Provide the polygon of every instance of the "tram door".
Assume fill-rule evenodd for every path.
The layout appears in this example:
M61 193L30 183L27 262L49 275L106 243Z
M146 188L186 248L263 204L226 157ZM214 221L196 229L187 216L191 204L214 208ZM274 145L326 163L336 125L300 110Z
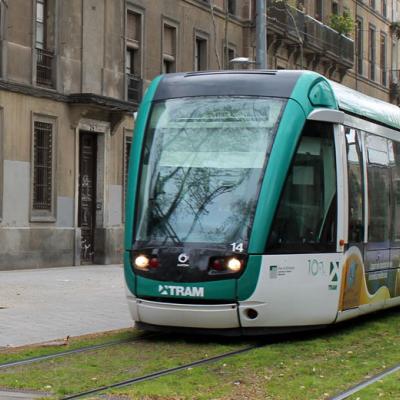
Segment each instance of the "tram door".
M363 266L364 262L365 242L365 198L363 158L362 141L361 132L353 128L345 127L347 163L348 181L348 244L353 254L346 262L345 271L345 281L341 309L346 310L359 307L360 302L360 295L364 278L364 270Z
M348 170L349 227L348 240L351 251L347 261L344 292L342 302L342 310L354 308L365 305L370 309L371 307L369 295L374 295L380 287L385 286L390 265L390 165L392 158L390 148L390 143L387 139L351 128L346 128L346 139ZM364 279L367 287L367 293L364 288ZM359 251L355 252L356 247Z
M79 162L79 198L78 225L81 229L81 264L88 264L93 263L95 247L94 238L96 215L95 207L96 197L96 187L97 135L89 132L80 132L80 139Z

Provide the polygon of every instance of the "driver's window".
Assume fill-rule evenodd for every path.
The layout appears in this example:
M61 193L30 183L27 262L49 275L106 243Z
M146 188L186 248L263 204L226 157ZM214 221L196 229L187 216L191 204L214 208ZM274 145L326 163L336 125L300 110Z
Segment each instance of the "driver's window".
M291 164L272 227L266 252L300 253L318 251L336 251L336 230L337 210L335 150L332 124L312 121L308 121L305 126L298 147Z

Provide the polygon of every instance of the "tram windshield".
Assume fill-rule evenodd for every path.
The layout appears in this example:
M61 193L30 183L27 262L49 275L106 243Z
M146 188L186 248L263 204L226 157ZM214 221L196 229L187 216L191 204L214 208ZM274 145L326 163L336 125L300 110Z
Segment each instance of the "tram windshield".
M142 160L138 206L136 218L136 241L143 242L171 243L175 244L187 242L196 243L247 243L252 219L254 213L264 169L273 141L285 100L273 98L226 97L200 97L173 99L154 103L146 134Z

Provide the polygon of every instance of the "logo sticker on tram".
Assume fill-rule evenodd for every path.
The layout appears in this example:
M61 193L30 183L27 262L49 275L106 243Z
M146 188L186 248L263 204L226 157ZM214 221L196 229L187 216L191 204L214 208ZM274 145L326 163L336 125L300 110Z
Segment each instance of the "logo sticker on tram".
M177 266L180 267L189 267L189 256L185 253L181 253L178 257L178 261Z
M158 290L161 295L179 296L188 297L204 297L204 287L186 287L182 286L164 285L159 285Z

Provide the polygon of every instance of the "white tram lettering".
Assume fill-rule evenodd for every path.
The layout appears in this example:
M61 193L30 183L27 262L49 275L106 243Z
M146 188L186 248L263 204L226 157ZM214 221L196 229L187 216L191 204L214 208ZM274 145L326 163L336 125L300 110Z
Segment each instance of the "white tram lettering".
M187 296L194 297L204 297L204 287L186 287L182 286L164 285L159 285L158 287L158 291L161 295L180 296L189 297Z

